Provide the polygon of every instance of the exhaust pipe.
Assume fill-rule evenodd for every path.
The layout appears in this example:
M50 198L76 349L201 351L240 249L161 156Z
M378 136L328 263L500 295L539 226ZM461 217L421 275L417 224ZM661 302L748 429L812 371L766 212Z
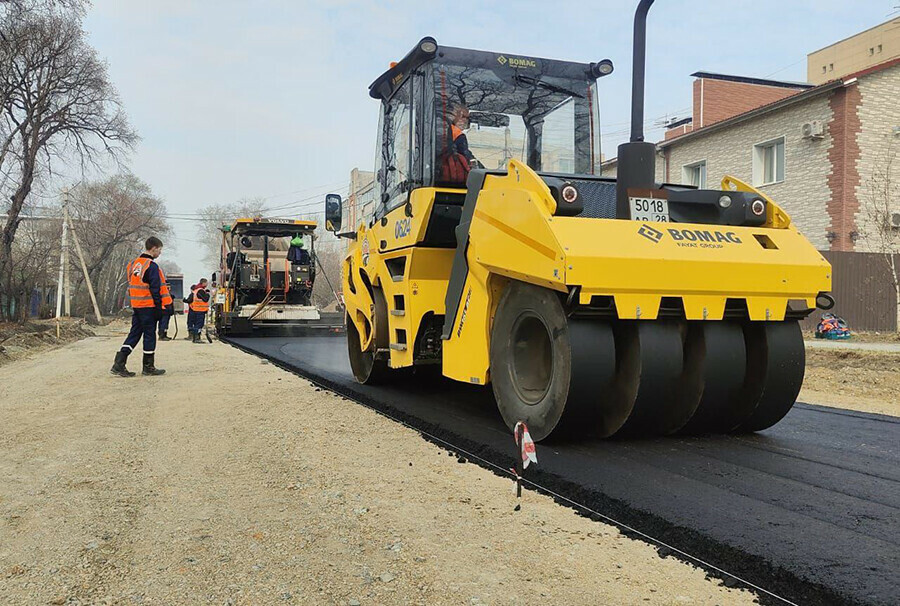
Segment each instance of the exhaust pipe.
M644 142L643 126L644 116L644 94L646 51L646 23L649 10L655 0L640 0L635 13L634 25L631 132L630 142L618 146L617 161L617 219L631 219L628 189L652 189L656 187L655 178L656 147L654 143Z

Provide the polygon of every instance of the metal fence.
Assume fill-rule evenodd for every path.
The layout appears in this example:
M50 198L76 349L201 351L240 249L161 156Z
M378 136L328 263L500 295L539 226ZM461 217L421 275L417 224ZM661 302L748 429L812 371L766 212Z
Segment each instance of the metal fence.
M844 318L852 330L861 331L895 331L897 326L897 300L890 274L890 270L884 255L872 253L823 251L823 256L832 264L833 270L832 292L836 302L833 313ZM822 311L817 311L804 322L804 328L813 330L821 317Z

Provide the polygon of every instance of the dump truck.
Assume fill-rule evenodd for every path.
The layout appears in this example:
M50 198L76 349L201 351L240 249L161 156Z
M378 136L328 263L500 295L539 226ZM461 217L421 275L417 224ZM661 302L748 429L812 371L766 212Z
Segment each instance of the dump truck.
M221 228L222 234L220 267L212 279L217 288L212 308L218 335L252 335L256 328L279 328L297 331L304 329L343 330L343 312L322 312L312 303L312 294L317 275L318 262L315 247L317 222L289 219L253 217L240 218Z
M717 190L656 181L656 144L643 141L645 28L651 0L640 1L635 17L631 139L619 146L617 178L600 175L598 80L614 70L611 60L581 63L441 46L428 36L372 83L368 94L380 102L375 214L360 225L342 226L342 200L337 194L325 196L326 226L349 240L342 275L349 360L355 379L362 383L405 382L404 368L438 364L444 376L469 384L491 385L501 416L510 429L523 420L536 440L573 433L597 436L756 431L770 427L787 414L797 398L806 368L800 321L815 309L832 307L830 265L793 224L787 212L763 192L734 177L725 177Z

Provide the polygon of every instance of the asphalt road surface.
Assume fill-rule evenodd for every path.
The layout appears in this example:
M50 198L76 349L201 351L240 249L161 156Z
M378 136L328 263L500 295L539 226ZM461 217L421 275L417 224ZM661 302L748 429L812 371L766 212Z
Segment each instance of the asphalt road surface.
M900 604L900 419L798 403L784 420L771 429L754 435L542 443L537 446L539 464L525 475L541 485L648 534L797 603ZM511 434L502 423L489 388L465 385L438 377L436 373L401 373L394 387L359 386L351 376L344 337L259 337L231 340L234 344L269 358L323 384L506 468L511 467L514 448ZM779 603L775 599L763 596L763 603Z

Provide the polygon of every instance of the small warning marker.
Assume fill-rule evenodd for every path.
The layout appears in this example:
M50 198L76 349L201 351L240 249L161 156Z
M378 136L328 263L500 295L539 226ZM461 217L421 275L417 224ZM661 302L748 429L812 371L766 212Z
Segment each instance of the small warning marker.
M525 423L520 421L516 425L513 432L517 449L516 465L514 471L516 478L516 489L517 503L514 509L516 511L521 510L522 474L531 462L537 464L536 447Z

